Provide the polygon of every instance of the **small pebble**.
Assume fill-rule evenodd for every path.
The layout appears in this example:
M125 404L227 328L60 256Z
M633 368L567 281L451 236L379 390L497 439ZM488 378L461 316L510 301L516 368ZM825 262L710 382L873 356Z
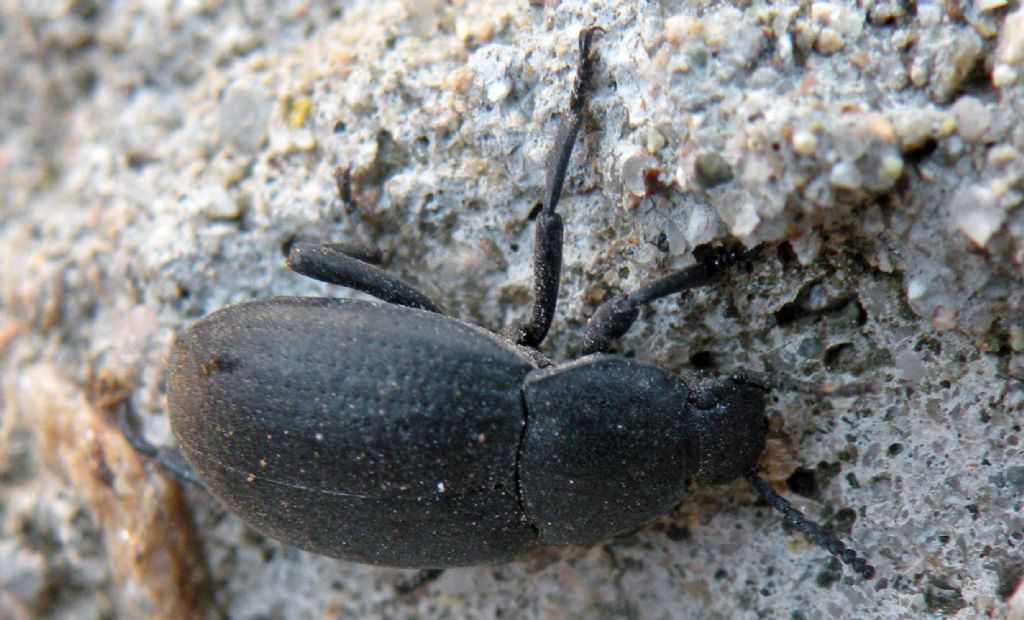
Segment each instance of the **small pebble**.
M912 62L909 74L910 82L916 87L921 88L928 84L929 73L925 58L918 57Z
M732 168L726 160L715 152L704 152L697 155L695 162L695 172L698 183L705 188L710 188L727 183L733 180L734 174Z
M1009 331L1009 345L1012 350L1017 353L1024 353L1024 325L1015 324L1010 326Z
M239 219L242 211L236 201L232 199L224 188L217 186L209 186L198 190L193 194L191 202L193 209L207 219L214 221L230 221Z
M646 131L645 140L645 147L648 152L653 154L661 150L667 143L667 141L663 135L658 131L654 129Z
M978 247L984 247L994 233L999 230L1006 218L1006 212L998 206L997 197L990 189L979 185L973 185L959 191L953 198L949 207L954 222L958 228L964 234Z
M902 176L904 168L904 161L899 155L893 154L887 154L881 158L881 171L884 177L888 178L894 182Z
M989 12L1004 7L1008 4L1007 0L975 0L975 5L980 12Z
M485 88L485 97L490 104L495 104L505 99L510 93L512 89L511 81L505 76L500 79L496 79L488 82Z
M991 147L987 155L988 163L993 166L1004 166L1013 163L1020 159L1020 154L1012 145L1006 144L1002 144Z
M304 125L313 108L313 102L309 97L303 96L294 99L289 102L287 116L288 125L295 130Z
M1024 63L1024 6L1006 17L995 53L995 61L1001 64L1014 65Z
M934 0L919 0L916 7L916 15L918 23L922 26L933 26L938 24L941 20L944 12L942 6Z
M933 94L938 101L945 102L951 99L961 88L965 80L971 75L983 52L983 44L980 36L972 30L966 30L955 37L949 45L942 48L935 58L933 74L931 78Z
M792 143L794 151L803 156L809 156L815 153L817 145L817 140L815 136L812 132L800 130L795 132L792 137Z
M0 564L0 589L19 600L24 604L32 604L43 591L47 584L44 579L46 564L45 558L40 553L21 546L11 539L0 540L0 557L4 557L4 562Z
M220 112L220 135L222 140L237 151L244 154L254 154L259 150L267 134L267 127L273 108L273 104L269 96L260 88L240 85L229 87L224 96Z
M999 64L992 70L992 82L994 87L1001 88L1014 84L1018 78L1018 74L1016 70L1004 64Z
M915 301L924 297L928 291L926 283L919 278L913 278L907 286L906 293L909 301Z
M489 21L470 20L464 17L458 17L454 21L456 35L463 43L469 47L475 47L490 42L494 36L495 24Z
M665 20L664 31L666 40L674 45L678 45L692 38L701 34L703 27L702 22L695 18L685 15L676 15Z
M901 151L905 153L921 148L931 139L938 138L936 128L943 120L924 110L906 109L899 114L891 117L893 121L895 131ZM955 120L951 120L955 129Z
M1014 592L1007 601L1008 609L1007 620L1024 620L1024 577L1022 577L1016 587Z
M874 136L888 143L894 143L896 138L894 129L891 123L883 116L879 114L870 114L867 118L868 126Z
M903 380L910 382L919 382L926 374L926 369L917 354L909 350L905 350L896 354L894 361L895 366L901 371Z
M860 172L854 164L845 161L841 161L834 165L831 170L829 178L830 184L837 189L848 190L857 190L861 188L863 184L863 180Z
M842 49L845 45L845 40L840 34L833 29L825 27L821 30L816 42L816 48L818 52L827 55L832 54Z
M974 96L962 96L954 103L950 110L956 122L959 135L968 143L973 143L981 140L991 124L991 113L988 107Z
M644 196L647 192L647 185L645 181L645 175L647 170L657 167L658 161L653 157L645 153L635 155L624 160L622 167L622 176L624 188L629 193L635 196Z
M940 331L949 331L953 329L957 326L957 317L958 313L956 309L945 305L940 305L934 311L932 317L932 323L935 328Z
M830 24L836 21L840 15L841 9L839 5L829 2L815 2L811 5L810 12L810 16L815 22L823 24Z

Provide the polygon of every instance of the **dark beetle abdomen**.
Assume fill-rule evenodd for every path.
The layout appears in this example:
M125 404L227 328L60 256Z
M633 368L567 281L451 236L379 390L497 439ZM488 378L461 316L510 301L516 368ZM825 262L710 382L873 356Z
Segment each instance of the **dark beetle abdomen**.
M252 527L289 544L324 555L390 566L441 567L504 561L537 545L535 531L528 523L516 497L516 455L525 420L520 391L526 374L535 367L525 355L488 332L437 314L383 303L335 299L275 298L232 306L202 319L178 336L170 359L169 398L172 426L185 456L210 491Z

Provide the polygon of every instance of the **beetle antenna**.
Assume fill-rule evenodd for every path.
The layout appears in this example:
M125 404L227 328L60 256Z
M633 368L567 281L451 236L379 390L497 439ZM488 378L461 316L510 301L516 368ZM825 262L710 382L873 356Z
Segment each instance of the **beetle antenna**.
M851 382L847 383L820 383L801 380L779 374L753 371L740 369L731 373L731 377L735 380L760 387L768 391L780 391L793 392L823 397L851 397L880 391L881 385L876 381Z
M810 520L787 500L776 493L769 483L762 478L754 474L748 474L747 479L758 493L776 510L784 515L784 520L794 526L813 542L829 551L833 555L849 565L865 579L871 579L875 573L875 569L863 558L858 556L856 551L848 547L836 536Z

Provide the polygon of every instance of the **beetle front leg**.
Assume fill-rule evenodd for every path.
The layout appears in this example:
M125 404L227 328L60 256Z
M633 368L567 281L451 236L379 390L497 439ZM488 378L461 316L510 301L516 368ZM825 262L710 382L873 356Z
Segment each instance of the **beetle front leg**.
M632 293L621 295L603 304L591 318L584 332L583 354L608 352L615 341L627 332L636 320L641 306L664 297L709 284L738 262L751 256L754 251L745 249L737 245L728 245L722 248L695 250L697 264L658 278L642 286Z
M583 121L586 104L586 96L592 86L593 68L592 48L594 37L598 32L604 32L603 28L595 26L582 30L579 36L579 49L580 57L572 91L568 113L559 126L554 147L548 157L543 207L537 217L533 259L534 269L534 301L530 320L523 325L507 330L508 337L521 345L536 348L544 339L550 327L557 302L562 258L563 230L562 218L555 211L561 192L574 145Z

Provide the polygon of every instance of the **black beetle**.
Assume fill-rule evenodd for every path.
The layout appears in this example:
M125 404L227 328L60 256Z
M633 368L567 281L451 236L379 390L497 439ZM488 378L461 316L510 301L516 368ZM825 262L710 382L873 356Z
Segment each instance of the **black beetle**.
M272 298L234 305L203 318L178 336L171 353L168 388L172 428L190 468L147 443L124 423L131 443L183 477L198 482L253 528L294 546L328 556L397 567L436 568L502 562L543 545L585 545L641 526L678 505L690 483L722 483L744 476L788 520L869 579L875 570L829 533L809 521L752 472L765 446L767 382L743 371L724 378L678 377L652 365L608 353L612 342L631 327L642 304L709 282L749 253L735 248L702 251L694 266L657 279L602 306L586 327L582 359L554 365L536 350L548 331L557 299L562 247L562 222L555 210L584 111L593 71L592 44L599 27L580 32L580 58L570 100L548 165L545 200L536 222L534 305L530 321L499 336L444 315L424 293L333 245L294 244L287 265L303 275L367 292L383 302L317 298Z

